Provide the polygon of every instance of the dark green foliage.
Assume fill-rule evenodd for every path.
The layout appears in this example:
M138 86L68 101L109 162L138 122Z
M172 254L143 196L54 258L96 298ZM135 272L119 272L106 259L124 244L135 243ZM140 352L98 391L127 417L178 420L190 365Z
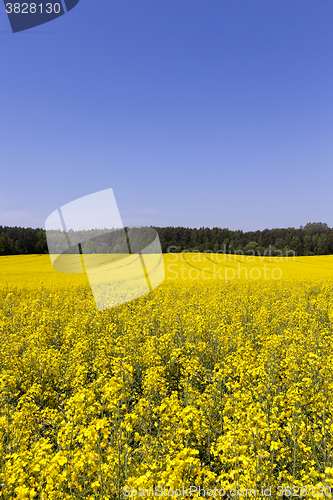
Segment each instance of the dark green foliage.
M48 250L45 230L40 228L35 229L29 228L0 226L0 255L36 254L48 253Z
M328 227L326 223L309 223L297 229L293 227L285 228L264 229L263 231L254 231L244 232L240 230L234 231L227 228L212 228L154 227L158 234L163 252L202 251L223 252L227 253L242 252L249 255L284 255L288 252L295 252L295 255L322 255L333 254L333 228ZM0 255L35 254L44 254L48 252L45 230L28 228L0 226ZM89 252L104 253L121 253L127 251L127 243L123 232L116 232L99 235L97 230L88 231L89 238L84 238ZM148 229L144 230L136 228L131 228L129 234L133 253L143 248L152 242ZM71 241L76 238L79 243L84 232L68 232Z

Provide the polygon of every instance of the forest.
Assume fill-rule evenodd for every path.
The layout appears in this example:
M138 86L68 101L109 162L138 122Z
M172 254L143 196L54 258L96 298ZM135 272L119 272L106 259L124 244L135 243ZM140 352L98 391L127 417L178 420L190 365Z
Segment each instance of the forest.
M258 230L245 232L241 230L231 230L227 228L204 228L166 227L132 228L128 229L135 243L135 252L144 250L152 241L152 234L156 234L153 229L158 233L163 253L169 252L196 251L206 251L228 253L239 253L247 255L289 255L304 256L333 254L333 228L322 222L312 222L298 228L293 227ZM48 253L48 244L46 230L39 228L29 228L0 226L0 255L41 254ZM126 241L119 231L105 229L101 231L95 229L90 231L70 231L66 234L59 231L54 231L53 237L59 240L73 236L71 240L75 243L69 250L67 245L67 253L76 253L79 247L77 242L81 242L83 252L89 253L122 252L127 251ZM62 251L61 244L57 248Z

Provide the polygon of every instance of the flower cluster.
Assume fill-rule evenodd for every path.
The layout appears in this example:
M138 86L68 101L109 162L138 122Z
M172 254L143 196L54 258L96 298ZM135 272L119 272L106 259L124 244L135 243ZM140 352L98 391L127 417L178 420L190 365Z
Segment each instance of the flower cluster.
M174 489L196 485L203 488L254 489L292 485L333 486L333 284L328 257L312 257L317 273L309 265L309 260L295 259L298 272L278 281L256 280L219 281L168 279L150 294L112 309L98 312L86 276L56 273L51 267L48 256L14 256L0 258L0 365L0 496L5 499L121 499L125 485L134 490L162 487Z

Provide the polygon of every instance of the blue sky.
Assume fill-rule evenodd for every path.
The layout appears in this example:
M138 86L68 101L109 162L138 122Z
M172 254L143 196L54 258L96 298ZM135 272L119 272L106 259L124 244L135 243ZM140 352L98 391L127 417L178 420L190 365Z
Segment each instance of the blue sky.
M49 214L62 205L99 190L113 188L124 224L198 227L202 226L249 230L295 226L319 220L333 226L333 33L333 2L329 0L82 0L71 12L47 24L21 33L11 34L4 6L0 10L1 76L0 91L0 225L42 227Z

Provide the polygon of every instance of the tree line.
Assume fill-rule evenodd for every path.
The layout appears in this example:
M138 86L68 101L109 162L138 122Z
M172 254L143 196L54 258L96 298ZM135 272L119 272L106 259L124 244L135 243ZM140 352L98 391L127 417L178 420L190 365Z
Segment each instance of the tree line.
M333 254L333 229L323 222L313 222L299 227L279 228L245 232L241 230L231 230L227 228L215 228L153 227L158 233L163 253L168 252L195 251L206 251L230 253L242 253L250 255L287 255L291 252L298 256L323 255ZM29 228L0 226L0 255L43 254L48 253L48 246L45 230L40 228L35 229ZM93 253L123 251L128 248L118 233L106 238L107 231L105 229L103 235L98 235L94 229L90 232L84 230L86 250ZM133 238L142 249L148 240L149 228L143 233L138 233L138 228L131 230ZM82 232L74 232L78 241ZM59 231L58 235L64 234Z

